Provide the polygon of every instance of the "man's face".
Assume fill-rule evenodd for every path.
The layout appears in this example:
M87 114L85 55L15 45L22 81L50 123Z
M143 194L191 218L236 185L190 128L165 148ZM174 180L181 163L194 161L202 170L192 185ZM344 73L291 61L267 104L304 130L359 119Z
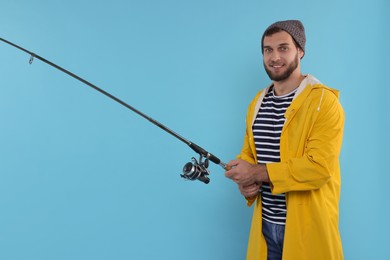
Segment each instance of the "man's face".
M270 79L277 82L282 81L288 79L291 74L295 71L300 63L300 59L303 55L302 51L296 47L291 36L286 31L282 31L274 34L270 36L265 36L263 43L263 57L264 67Z

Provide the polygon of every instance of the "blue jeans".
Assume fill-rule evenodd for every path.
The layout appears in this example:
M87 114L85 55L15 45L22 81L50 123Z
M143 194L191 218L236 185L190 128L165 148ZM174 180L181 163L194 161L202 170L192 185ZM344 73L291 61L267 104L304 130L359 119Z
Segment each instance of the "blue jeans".
M283 246L284 238L285 226L271 223L264 220L262 220L262 230L264 237L265 238L268 250L268 255L267 259L270 260L281 260L282 258Z

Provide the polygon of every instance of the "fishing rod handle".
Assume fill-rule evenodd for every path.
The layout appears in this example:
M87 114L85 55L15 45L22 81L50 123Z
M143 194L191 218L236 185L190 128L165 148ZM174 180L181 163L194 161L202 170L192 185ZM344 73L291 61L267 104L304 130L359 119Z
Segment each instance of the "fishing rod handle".
M222 162L220 162L219 165L227 171L232 169L232 166L229 165Z

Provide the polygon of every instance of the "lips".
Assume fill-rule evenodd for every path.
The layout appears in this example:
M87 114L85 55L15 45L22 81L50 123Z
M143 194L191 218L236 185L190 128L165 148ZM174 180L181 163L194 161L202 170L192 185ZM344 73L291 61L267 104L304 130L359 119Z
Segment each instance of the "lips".
M280 68L284 66L283 64L270 64L269 66L273 68Z
M275 70L278 70L282 68L283 67L285 66L282 64L271 64L268 66Z

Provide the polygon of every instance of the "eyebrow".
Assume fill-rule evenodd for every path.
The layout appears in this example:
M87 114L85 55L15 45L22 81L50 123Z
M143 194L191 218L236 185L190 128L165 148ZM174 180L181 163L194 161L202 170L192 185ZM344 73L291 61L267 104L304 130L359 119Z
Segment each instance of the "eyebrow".
M288 43L282 43L277 46L278 47L287 46L291 45ZM268 45L264 45L263 48L263 49L267 48L271 48L272 47Z

